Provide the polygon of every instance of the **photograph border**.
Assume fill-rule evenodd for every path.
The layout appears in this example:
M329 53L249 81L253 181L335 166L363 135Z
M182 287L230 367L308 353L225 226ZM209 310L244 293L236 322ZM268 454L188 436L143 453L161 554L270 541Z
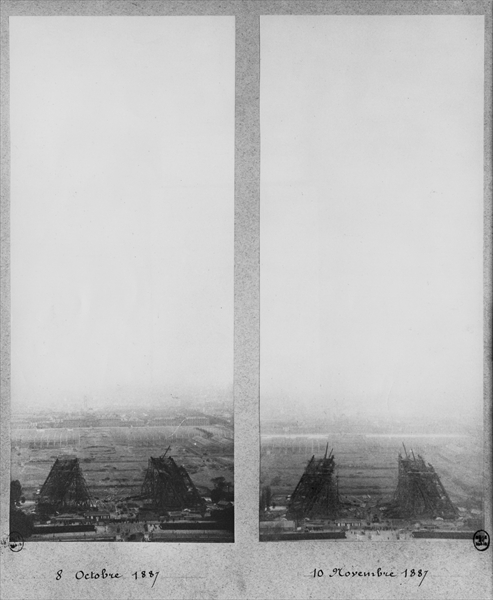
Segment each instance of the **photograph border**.
M102 593L109 598L140 598L144 595L159 598L327 598L481 598L491 598L491 552L468 551L462 542L440 541L440 552L435 542L405 543L390 546L386 543L338 544L336 553L328 542L259 543L258 506L260 455L259 415L260 345L260 60L260 15L485 15L484 224L484 461L485 529L492 532L491 438L492 430L492 256L492 35L493 5L491 1L439 1L251 0L107 0L8 0L1 3L1 333L1 522L2 596L6 598L100 598ZM9 16L60 16L234 16L236 33L235 84L235 238L234 311L235 543L221 546L213 544L93 544L35 544L39 549L26 548L14 552L5 541L8 528L10 449L10 245L9 214L10 182L9 83ZM324 569L327 574L335 567L399 568L404 565L429 569L427 581L420 587L407 581L382 578L367 580L336 578L312 579L312 569ZM101 582L79 582L73 576L79 569L103 569L122 572L123 579ZM146 568L161 568L160 580L152 590L145 583L132 581L130 572Z

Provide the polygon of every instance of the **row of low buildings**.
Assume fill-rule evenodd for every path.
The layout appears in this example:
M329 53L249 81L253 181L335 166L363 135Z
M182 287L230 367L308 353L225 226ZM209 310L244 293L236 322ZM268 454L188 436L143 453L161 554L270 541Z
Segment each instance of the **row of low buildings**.
M193 415L186 417L157 417L149 419L139 419L133 418L127 419L119 417L110 417L80 416L60 419L40 420L39 421L23 419L22 421L16 421L12 423L13 427L20 429L30 429L35 428L39 429L60 428L72 429L77 428L112 427L142 427L165 426L192 426L194 427L211 425L211 418L206 416L198 415Z
M194 415L195 416L184 417L186 418L174 417L158 417L151 420L146 424L150 426L206 426L211 424L211 420L208 416Z

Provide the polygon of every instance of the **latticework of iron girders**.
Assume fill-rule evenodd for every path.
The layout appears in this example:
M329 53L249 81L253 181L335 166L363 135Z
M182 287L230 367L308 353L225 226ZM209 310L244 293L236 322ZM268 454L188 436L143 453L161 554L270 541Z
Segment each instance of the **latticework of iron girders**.
M47 478L41 489L38 499L38 507L46 511L56 512L87 509L91 507L91 498L77 458L67 457L57 458L53 465Z
M202 511L205 505L190 477L185 468L177 465L173 458L164 456L159 458L150 457L147 470L142 488L142 496L147 499L151 500L154 506L162 511L173 510L182 510L186 508Z
M316 460L313 455L290 499L288 510L288 514L296 519L309 518L321 518L336 519L340 505L337 487L334 477L335 463L332 451L330 456L325 455L324 458Z
M403 518L435 518L452 519L457 516L457 511L450 499L437 473L431 464L427 464L421 456L407 455L403 456L399 453L398 464L398 484L394 496L394 513Z

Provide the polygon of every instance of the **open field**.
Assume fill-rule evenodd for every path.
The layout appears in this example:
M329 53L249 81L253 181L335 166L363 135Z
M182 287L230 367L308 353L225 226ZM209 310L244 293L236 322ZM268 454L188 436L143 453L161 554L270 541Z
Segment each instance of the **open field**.
M20 481L26 498L31 499L44 482L56 458L66 453L78 457L90 492L95 498L124 497L139 494L150 456L161 456L170 445L169 453L179 465L183 465L202 494L213 487L212 478L222 476L229 482L233 481L233 431L223 426L191 427L163 427L109 427L66 429L61 428L35 429L13 429L12 437L11 479Z
M262 436L261 447L261 485L270 485L274 500L283 505L288 495L292 494L312 454L322 457L328 440L334 451L336 466L336 475L341 495L360 499L368 495L374 500L389 501L397 485L397 457L404 443L406 448L422 455L426 461L433 465L454 504L469 509L482 510L482 440L464 435L437 436L429 435L401 435L397 436L381 434L332 434L328 436L300 434Z

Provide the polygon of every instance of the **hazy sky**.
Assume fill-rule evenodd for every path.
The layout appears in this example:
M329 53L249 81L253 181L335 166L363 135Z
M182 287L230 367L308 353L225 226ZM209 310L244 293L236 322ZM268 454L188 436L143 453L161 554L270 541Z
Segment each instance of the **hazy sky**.
M318 407L330 412L381 411L398 417L409 411L423 415L477 411L482 405L483 349L482 313L483 165L483 16L270 16L261 18L261 406L264 416L277 407L308 412Z
M234 68L234 17L15 17L10 19L12 174L11 217L12 249L12 404L40 404L65 398L79 402L83 394L99 402L121 397L143 398L152 391L164 397L189 392L200 394L231 387L233 367Z

